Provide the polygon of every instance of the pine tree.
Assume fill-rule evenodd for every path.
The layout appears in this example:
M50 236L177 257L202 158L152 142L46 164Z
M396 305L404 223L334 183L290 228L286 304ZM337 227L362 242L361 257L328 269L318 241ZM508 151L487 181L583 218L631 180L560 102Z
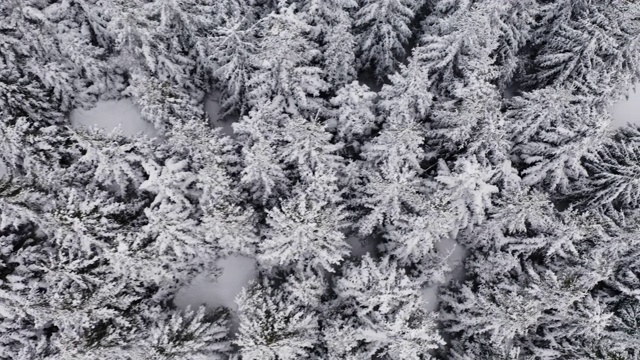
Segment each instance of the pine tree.
M417 261L432 249L434 239L426 233L419 247L414 243L417 239L413 236L412 227L420 228L420 217L427 216L431 204L427 194L434 188L434 184L423 177L422 163L427 157L424 147L425 127L414 116L413 109L402 95L397 98L391 96L401 89L396 89L392 85L383 89L385 98L381 107L386 107L391 112L376 137L362 147L360 157L364 160L358 169L360 173L351 186L356 190L351 201L361 218L356 222L360 236L368 236L372 234L383 235L389 242L388 246L399 257L395 259L404 265L416 265L411 263Z
M495 3L468 1L452 1L444 0L434 4L434 12L425 20L423 33L420 39L421 52L420 57L431 77L437 93L450 92L465 85L472 77L477 81L490 81L495 75L494 62L491 56L497 48L500 34L497 27L493 26L493 13L504 13L509 6L508 2Z
M506 13L511 6L507 3L461 1L457 2L444 1L435 5L436 12L427 18L420 48L413 53L422 64L422 69L430 75L433 92L440 97L434 108L431 118L433 131L428 134L431 139L429 145L445 157L464 152L475 155L481 163L498 164L505 160L510 145L506 140L503 115L501 111L500 93L495 83L499 76L499 70L495 63L495 52L499 48L501 32L495 24L497 14Z
M65 120L63 113L76 101L75 94L85 91L86 81L80 79L76 81L67 81L78 76L75 72L82 72L79 68L71 65L66 57L62 55L52 24L43 13L44 4L37 2L18 3L11 0L0 5L0 28L4 35L0 41L2 56L0 60L0 101L0 121L4 126L0 129L2 160L11 174L41 177L44 182L55 182L55 178L50 176L53 170L66 167L79 155L72 133L64 126ZM37 169L48 170L36 173Z
M632 142L614 140L605 142L591 154L585 157L584 165L590 176L577 184L578 188L575 195L584 199L584 204L589 207L595 207L611 205L619 209L638 209L640 192L635 183L638 152L637 144Z
M539 48L535 55L534 62L536 67L529 81L538 88L548 85L569 86L586 95L616 97L626 92L633 84L637 83L639 74L637 70L638 58L637 51L638 27L635 20L640 12L640 7L637 3L619 0L605 3L600 3L587 0L578 1L560 1L544 4L541 10L541 20L537 29L535 46Z
M430 138L429 145L444 157L463 154L476 157L481 164L488 165L498 165L506 160L511 146L507 136L505 116L500 110L500 103L496 87L484 81L476 81L477 74L474 74L465 86L455 91L451 99L436 105L433 110L431 117L433 130L427 134Z
M133 72L148 72L161 81L174 81L180 84L197 84L202 81L208 69L207 59L208 55L207 39L213 26L212 19L208 14L213 12L212 2L208 0L192 0L184 2L177 2L166 0L155 0L150 2L140 1L134 6L127 2L119 1L114 2L106 9L106 13L111 19L109 26L115 37L117 48L121 50L121 57L132 60L141 69Z
M323 126L314 120L307 120L300 117L287 118L284 123L280 133L276 139L280 140L278 149L279 157L284 164L296 167L300 178L307 180L314 176L319 169L336 173L340 171L344 165L342 157L336 153L343 147L341 143L331 144L331 134L325 130Z
M214 244L218 251L232 253L240 253L251 257L254 253L257 240L256 227L256 212L246 204L250 201L242 192L237 178L239 170L237 165L240 161L235 144L230 138L222 136L219 129L211 129L201 122L194 121L173 130L169 141L172 149L189 161L190 167L196 178L193 192L197 197L197 203L196 216L199 220L198 224L206 244Z
M251 60L257 51L257 41L254 26L249 27L246 19L235 18L216 29L210 40L212 49L211 60L218 66L213 73L213 77L222 84L217 86L222 89L221 112L220 116L224 117L236 111L243 116L247 109L247 84L253 69Z
M360 233L365 235L371 234L376 227L381 225L386 222L392 223L401 218L404 214L413 211L419 211L424 203L424 196L420 194L425 190L424 180L416 177L416 173L405 169L397 172L393 172L386 169L382 169L381 174L373 173L368 175L368 182L362 192L363 197L355 200L356 204L361 206L368 211L365 216L360 220L359 227Z
M451 329L455 337L452 353L459 358L470 357L494 353L506 359L514 351L524 357L564 357L597 358L598 348L609 354L617 353L619 348L611 347L611 338L607 330L611 326L612 308L599 298L610 290L604 290L621 257L629 246L615 225L597 213L579 214L571 210L557 211L545 195L516 189L515 193L505 192L496 202L488 220L473 231L465 231L460 242L472 250L465 263L467 283L449 287L441 296L443 317L446 329Z
M263 204L269 204L277 197L288 192L288 186L290 182L282 167L277 161L277 156L271 146L266 142L260 142L253 145L248 149L243 149L244 161L244 167L242 171L241 183L248 189L256 201Z
M36 227L37 233L22 232L24 242L14 244L11 265L3 278L0 304L3 310L2 328L17 334L13 339L4 337L1 352L12 358L31 355L46 358L74 349L78 352L86 352L87 339L92 335L83 327L96 322L105 314L97 309L109 303L114 307L106 312L115 317L119 307L132 300L117 277L112 277L102 251L106 243L85 228L97 225L90 209L70 211L72 206L50 207L47 212L41 212L41 205L21 201L15 204L15 194L8 193L7 201L18 206L24 212L36 215L32 224ZM115 337L128 332L123 328L113 329ZM12 233L10 228L5 227L3 237ZM75 200L71 192L71 201Z
M367 358L396 359L431 359L430 351L444 344L436 329L433 317L424 310L420 293L416 283L406 276L404 272L386 258L376 263L370 256L365 255L360 264L345 264L341 278L337 280L335 288L336 298L327 315L327 326L324 330L324 337L328 350L328 359L362 359Z
M259 14L256 13L257 8L255 5L256 1L250 0L221 0L213 3L213 10L211 14L214 17L213 22L216 27L227 27L235 23L237 19L244 18L248 20L256 20Z
M321 183L317 181L308 185L308 189L303 188L297 191L279 207L270 210L266 221L269 227L264 233L265 239L259 244L258 259L266 267L292 265L298 267L303 266L333 272L333 267L341 262L349 253L343 230L347 224L347 213L343 206L309 196L309 192Z
M49 211L52 207L45 205L50 198L33 190L26 184L22 184L16 180L2 180L0 194L0 242L2 249L0 260L0 330L4 334L13 334L12 338L6 336L0 337L0 356L4 358L18 358L20 352L44 355L47 351L47 340L45 334L33 331L34 319L19 306L14 306L14 301L19 301L23 292L28 288L29 281L37 284L40 273L34 265L42 262L46 254L42 250L42 236L38 236L38 213L42 211Z
M327 82L334 88L345 85L356 77L355 54L356 47L355 38L352 32L352 19L349 12L358 6L357 1L353 0L303 0L300 7L301 15L308 25L312 26L310 34L312 39L318 43L322 50L322 60Z
M45 71L51 70L65 72L65 75L52 76L43 74L42 78L47 78L46 82L67 81L74 92L64 95L69 97L68 102L63 100L63 104L86 107L92 105L101 96L112 96L123 88L123 78L114 68L114 64L108 61L108 53L113 44L113 37L107 28L107 23L101 16L104 10L104 6L94 3L87 7L76 3L60 2L55 2L46 6L38 17L42 23L41 28L50 33L51 42L49 46L56 46L57 52L51 48L47 51L49 66ZM52 56L60 57L55 61ZM36 15L34 8L31 14Z
M76 160L72 166L76 179L69 179L69 181L78 183L83 181L85 186L108 190L119 196L132 198L138 196L138 190L141 184L146 180L147 176L142 164L149 158L153 156L151 152L153 145L150 140L142 138L136 139L135 143L121 134L115 133L107 134L96 129L77 130L78 143L83 150L84 154ZM80 180L80 174L86 174L87 178Z
M385 242L380 245L389 256L403 266L415 268L410 274L414 278L419 278L429 283L445 281L442 275L438 275L450 270L446 265L440 263L438 258L449 254L436 254L435 247L437 243L449 237L451 232L456 229L455 216L450 206L434 199L426 202L419 211L415 213L403 214L394 221L385 226L383 235Z
M518 89L520 80L524 74L525 70L529 65L528 48L530 46L534 36L533 28L536 23L536 18L540 12L540 3L536 0L526 0L522 1L512 2L494 19L494 25L499 32L498 45L494 53L496 61L497 69L500 73L496 84L505 97L509 97L514 89Z
M340 86L347 84L356 77L357 73L356 66L356 39L352 32L352 19L345 10L337 20L337 24L331 27L324 38L323 59L326 77L326 81L335 89Z
M239 306L238 310L240 322L238 336L234 343L240 347L240 354L243 359L279 359L288 360L309 358L312 350L319 342L319 313L314 309L308 307L295 296L304 295L305 287L302 293L290 292L293 288L276 287L274 283L266 278L262 278L243 291L236 300ZM312 281L313 286L318 284L319 279Z
M414 16L415 1L409 0L363 0L354 18L354 25L356 33L356 42L359 46L357 54L360 69L372 69L378 82L382 82L384 78L395 71L405 55L405 48L411 36L410 23Z
M239 122L233 125L234 131L242 148L242 166L240 183L243 188L247 189L254 201L262 205L273 204L276 198L288 194L291 181L288 177L288 172L280 161L276 152L277 143L276 135L281 132L280 125L288 119L287 115L280 112L276 105L267 100L264 105L257 109L253 110Z
M481 224L484 220L486 211L492 207L492 195L500 191L497 187L491 183L492 172L473 158L461 158L456 161L453 171L449 170L445 163L441 160L440 164L439 174L435 179L446 187L445 195L454 208L456 222L459 229Z
M1 214L16 219L11 222L3 221L1 238L11 251L3 253L2 263L3 277L0 286L0 307L2 311L1 329L15 333L13 338L1 338L0 354L9 358L90 359L94 358L121 359L135 358L159 349L154 345L145 352L139 350L157 341L172 350L155 358L169 359L172 351L178 351L187 358L212 355L203 353L202 346L217 351L225 348L223 338L213 333L226 333L224 322L217 324L208 320L202 321L202 313L192 320L183 331L194 331L199 335L190 340L180 337L182 323L176 314L172 319L173 336L162 330L164 337L154 340L151 329L162 324L168 305L189 272L179 265L170 267L161 259L153 259L154 249L146 244L136 249L137 232L145 232L140 223L143 214L135 215L135 203L119 203L106 192L94 189L83 191L67 190L54 196L37 196L28 184L15 183L7 188L2 197ZM178 349L182 340L191 342L186 348Z
M314 65L314 60L319 56L319 52L314 48L313 43L306 38L306 34L310 31L310 27L301 20L299 15L293 11L296 6L281 7L278 13L272 13L261 23L259 49L251 59L252 64L256 67L247 83L249 89L247 94L249 105L255 107L269 100L283 112L293 115L315 116L323 107L319 95L327 89L328 85L323 79L322 69Z
M197 202L197 176L189 170L187 161L170 158L162 165L152 162L142 164L149 175L147 180L141 184L140 189L153 195L153 201L144 210L146 223L141 229L129 251L137 251L145 256L151 267L159 267L157 271L173 278L175 282L174 286L184 285L195 276L195 272L212 273L215 259L217 254L216 244L208 242L214 239L205 236L195 207L190 204Z
M378 136L363 147L362 156L372 167L383 167L387 169L391 172L396 172L405 169L409 171L421 172L420 162L425 159L424 140L425 127L414 119L405 116L401 117L388 119L379 133Z
M580 160L589 150L597 147L603 136L610 117L587 97L576 95L567 89L557 88L546 88L515 97L510 100L507 113L510 125L508 131L512 136L514 147L513 151L523 168L523 179L525 184L541 186L551 191L567 192L571 180L579 178L587 174Z
M429 76L428 65L421 61L426 47L419 46L413 49L407 65L400 65L400 71L389 76L390 84L385 84L381 90L378 106L382 116L392 121L398 121L403 118L412 119L417 122L425 121L433 105L433 95L431 91L432 81Z
M625 355L631 358L638 355L638 335L640 332L640 327L638 324L640 320L640 304L637 299L625 299L618 307L615 312L609 328L611 341L612 352L617 353L621 356Z
M460 286L453 292L447 291L440 295L443 305L441 310L446 329L454 335L457 343L464 344L464 347L478 346L482 349L494 347L507 354L511 348L519 347L522 354L532 356L545 354L544 350L536 351L536 329L547 328L552 331L557 329L558 324L551 324L555 321L563 322L575 303L585 297L588 288L569 275L564 276L548 270L542 270L526 264L515 276L513 271L505 275L500 274L489 281L477 284L468 283ZM543 334L540 339L544 345L544 338L554 339L552 334Z
M27 52L29 56L19 60L11 56L4 58L11 61L21 61L20 71L38 79L55 100L60 102L61 109L65 111L76 105L86 106L92 103L100 92L107 91L105 87L118 88L118 76L107 74L108 66L104 60L104 51L99 44L93 44L86 28L83 34L81 26L87 27L93 25L87 21L87 13L82 7L47 3L35 0L26 2L8 1L2 5L3 19L1 26L7 30L8 47L7 52L15 54L16 50L23 53Z
M142 341L142 346L134 351L135 356L148 357L155 359L170 359L178 357L196 360L213 359L226 359L231 350L230 342L227 337L229 328L225 313L222 309L208 315L204 307L200 307L196 312L188 308L186 311L174 311L171 316L165 316L156 323L154 328L150 330L150 336Z
M334 109L331 119L327 122L327 129L335 133L337 140L357 151L361 148L363 140L360 140L372 135L372 133L377 127L378 120L375 114L374 101L376 94L365 85L361 85L355 81L340 88L330 102Z
M179 127L191 121L206 122L206 115L199 99L203 98L203 93L199 90L192 90L186 89L172 81L159 79L142 73L132 73L127 88L123 91L123 95L130 96L141 112L143 120L153 124L155 129L161 134L168 132L174 127Z

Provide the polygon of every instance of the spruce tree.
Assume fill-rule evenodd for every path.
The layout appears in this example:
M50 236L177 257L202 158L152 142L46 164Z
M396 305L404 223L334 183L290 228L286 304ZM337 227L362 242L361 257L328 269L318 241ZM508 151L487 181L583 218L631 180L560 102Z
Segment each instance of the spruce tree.
M381 82L389 75L395 71L405 55L405 48L411 36L410 23L414 16L415 0L364 0L354 17L354 26L356 30L356 42L359 46L357 51L360 69L372 69L377 81Z

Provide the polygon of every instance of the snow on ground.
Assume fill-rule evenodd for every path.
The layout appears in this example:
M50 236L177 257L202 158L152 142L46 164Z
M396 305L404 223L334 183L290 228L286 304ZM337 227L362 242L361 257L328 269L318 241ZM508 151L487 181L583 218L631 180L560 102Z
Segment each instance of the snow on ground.
M5 164L1 159L0 162L0 179L2 179L7 173L7 168Z
M191 285L179 291L175 298L174 302L179 308L184 308L190 305L194 308L204 304L208 307L224 306L233 310L237 310L237 306L235 302L235 298L246 284L256 276L256 264L254 260L246 257L238 256L230 256L220 260L218 264L222 271L221 275L213 282L209 281L203 276L196 278Z
M362 238L357 235L356 233L346 236L345 240L351 247L351 257L360 257L368 253L372 255L375 253L375 249L376 245L375 241L369 237L365 238L363 244Z
M222 133L233 137L233 131L232 124L240 119L229 116L224 118L220 117L220 110L221 106L220 101L220 92L214 92L205 96L205 103L204 105L206 113L212 126L222 128Z
M452 270L448 275L445 284L452 280L464 280L464 268L462 262L466 254L466 249L457 243L454 237L447 237L436 243L435 247L438 252L444 256L447 256L447 263ZM421 291L425 304L424 308L428 311L433 311L437 310L439 301L438 296L440 285L432 285L430 286L425 286Z
M453 269L450 275L448 280L462 280L464 277L464 269L462 266L462 262L466 254L466 249L462 246L456 242L455 238L451 237L447 237L436 243L435 246L438 252L446 256L448 256L447 260L447 264Z
M71 124L75 127L87 127L96 126L110 133L119 126L122 132L125 136L131 137L140 133L153 137L157 136L157 132L153 125L143 120L140 112L133 102L127 99L117 100L100 101L92 108L87 110L83 109L74 109L70 115Z
M423 308L428 312L432 312L437 310L438 304L438 298L439 286L435 285L431 285L433 286L428 286L421 289L421 295L424 301Z
M628 123L633 123L640 124L640 91L636 90L629 93L629 98L621 101L614 105L612 112L613 117L613 121L610 125L611 128L617 128L625 125Z

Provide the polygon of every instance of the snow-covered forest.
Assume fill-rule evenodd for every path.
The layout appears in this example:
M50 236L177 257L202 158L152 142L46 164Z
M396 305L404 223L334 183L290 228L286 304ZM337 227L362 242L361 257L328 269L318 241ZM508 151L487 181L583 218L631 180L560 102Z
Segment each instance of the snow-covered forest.
M1 0L0 5L0 360L326 360L463 360L640 359L640 124L640 90L640 0Z

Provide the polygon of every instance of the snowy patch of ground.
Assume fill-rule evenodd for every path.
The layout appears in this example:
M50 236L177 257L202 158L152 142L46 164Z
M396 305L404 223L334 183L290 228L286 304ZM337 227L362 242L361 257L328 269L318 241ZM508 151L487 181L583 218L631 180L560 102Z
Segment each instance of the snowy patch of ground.
M214 92L205 96L205 104L204 102L205 111L209 119L211 125L222 129L222 133L230 136L234 136L232 124L240 119L229 116L222 118L220 115L220 110L221 106L220 99L220 92Z
M436 311L438 306L438 298L439 286L435 285L431 286L425 287L421 289L421 295L424 301L423 307L426 311L431 312Z
M1 159L0 162L0 179L2 179L8 173L7 168L3 161Z
M362 237L358 236L356 232L353 234L347 234L345 240L351 247L351 257L361 257L368 253L373 256L375 253L376 244L374 240L368 237L363 240Z
M71 112L70 119L72 126L77 128L95 126L107 132L110 132L119 127L124 136L132 137L141 133L148 135L150 137L156 137L158 133L153 125L143 120L140 111L130 99L117 100L100 101L92 108L87 110L81 109L76 109Z
M436 243L435 246L436 250L442 255L447 257L447 264L452 270L447 277L444 284L426 286L421 290L422 296L425 302L424 308L428 311L433 311L437 310L439 301L438 296L440 286L445 284L452 280L464 280L464 268L462 262L466 254L466 249L457 243L454 237L447 237Z
M447 256L447 263L452 270L447 280L463 280L464 276L464 269L462 265L462 261L466 255L466 249L462 246L452 237L447 237L434 244L436 249L441 254Z
M206 280L205 276L196 278L191 285L181 290L176 296L174 303L181 308L185 308L190 305L194 308L204 304L208 307L224 306L233 310L237 310L237 305L235 302L235 298L246 284L256 276L256 264L254 260L246 257L238 256L230 256L220 260L218 264L222 271L221 275L213 282Z
M629 98L621 101L614 105L612 112L613 117L613 121L610 125L611 128L617 128L625 125L628 123L640 124L640 91L636 90L629 93Z

